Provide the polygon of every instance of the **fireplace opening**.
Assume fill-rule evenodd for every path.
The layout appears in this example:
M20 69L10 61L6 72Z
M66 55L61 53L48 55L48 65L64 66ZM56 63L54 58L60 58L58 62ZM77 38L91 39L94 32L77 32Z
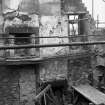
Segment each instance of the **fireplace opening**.
M32 34L22 33L18 33L20 34L15 33L14 36L15 34L15 44L20 45L30 44L31 43L30 40L30 35Z
M18 25L20 26L15 25L13 26L7 26L5 29L5 33L6 33L8 34L4 37L10 38L5 40L5 44L10 46L19 45L25 45L34 44L32 45L36 44L39 44L39 39L34 37L38 37L39 35L39 27L32 27L24 25ZM33 57L39 57L39 48L22 48L20 49L10 49L6 50L5 54L6 58L17 58L15 59L20 58L29 58L29 59Z
M31 44L30 35L30 34L25 33L21 33L17 34L16 32L14 41L15 45L26 45ZM27 48L29 49L22 48L24 49L19 49L15 50L15 54L22 57L23 56L29 56L30 52L29 50L31 49Z
M36 34L28 33L9 33L9 37L8 35L9 39L5 42L7 43L11 46L18 45L27 45L34 44L32 45L37 44L38 44L38 39L35 38ZM24 58L22 57L27 58L34 57L38 56L39 52L39 49L35 48L22 48L20 49L14 49L6 50L6 53L8 53L7 56L11 58Z

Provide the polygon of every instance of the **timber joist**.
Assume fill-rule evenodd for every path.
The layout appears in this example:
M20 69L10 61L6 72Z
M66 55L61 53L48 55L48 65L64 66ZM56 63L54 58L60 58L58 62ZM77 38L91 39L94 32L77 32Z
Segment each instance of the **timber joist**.
M0 50L14 49L18 49L29 48L39 48L52 47L59 47L72 46L78 46L91 45L96 45L105 44L105 41L93 41L89 42L74 42L70 43L56 44L38 44L32 45L34 44L24 45L18 45L8 46L4 45L6 46L0 46Z

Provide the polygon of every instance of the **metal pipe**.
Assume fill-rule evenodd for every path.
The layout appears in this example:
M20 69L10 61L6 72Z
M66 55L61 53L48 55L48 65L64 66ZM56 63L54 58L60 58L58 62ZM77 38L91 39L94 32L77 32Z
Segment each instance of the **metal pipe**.
M39 48L52 47L58 47L71 46L79 46L88 45L92 45L105 44L105 41L97 41L93 42L75 42L71 43L57 44L41 44L31 45L33 44L27 45L21 45L7 46L0 46L0 50L12 49L16 49L29 48Z

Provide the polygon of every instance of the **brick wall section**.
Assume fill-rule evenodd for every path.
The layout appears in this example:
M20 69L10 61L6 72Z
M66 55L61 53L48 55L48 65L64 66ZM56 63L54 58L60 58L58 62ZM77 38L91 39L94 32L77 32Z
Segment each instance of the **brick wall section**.
M15 72L13 68L9 68L9 69L5 67L0 67L0 105L19 105L19 83L18 85L19 79L19 75L18 71L15 70Z
M35 70L33 66L26 67L18 66L10 66L12 67L8 66L10 67L0 67L0 105L34 105L33 99L35 98L36 92L35 72Z

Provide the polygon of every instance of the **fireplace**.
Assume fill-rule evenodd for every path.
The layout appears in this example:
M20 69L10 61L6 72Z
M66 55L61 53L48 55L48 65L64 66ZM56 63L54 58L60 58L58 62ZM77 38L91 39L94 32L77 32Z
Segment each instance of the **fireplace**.
M5 29L6 33L9 33L6 37L10 38L6 41L6 45L7 44L11 46L16 45L26 45L33 44L37 44L39 43L39 39L38 38L34 38L39 35L39 31L38 33L39 28L35 27L30 27L26 26L22 27L24 26L16 27L16 26L14 27L8 27ZM39 49L37 48L29 48L25 49L27 48L23 48L21 49L14 49L6 50L6 57L13 58L23 58L38 57L39 55Z

